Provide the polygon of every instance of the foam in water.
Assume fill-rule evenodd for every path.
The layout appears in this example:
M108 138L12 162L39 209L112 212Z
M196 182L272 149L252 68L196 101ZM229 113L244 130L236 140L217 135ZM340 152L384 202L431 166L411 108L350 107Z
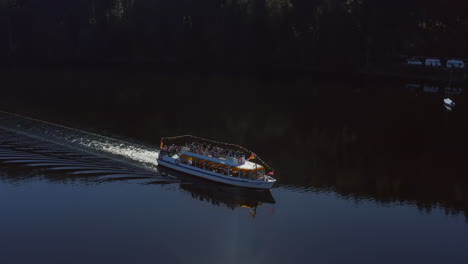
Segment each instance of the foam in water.
M81 143L88 147L94 148L97 150L104 151L111 154L116 155L122 156L139 162L150 164L155 164L158 156L158 152L151 150L146 149L132 145L125 146L124 144L115 144L108 142L102 142L94 140L88 143Z
M44 121L5 112L0 111L3 115L0 121L0 127L35 138L48 141L68 147L71 147L86 152L103 155L110 158L123 160L137 166L153 170L157 164L158 150L148 147L121 140L108 137L97 134Z

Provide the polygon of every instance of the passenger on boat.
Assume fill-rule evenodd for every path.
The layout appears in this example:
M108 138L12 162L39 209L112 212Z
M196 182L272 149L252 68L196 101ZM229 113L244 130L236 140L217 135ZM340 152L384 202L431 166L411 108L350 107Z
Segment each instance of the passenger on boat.
M188 151L202 155L211 156L217 158L239 158L243 156L243 153L237 150L223 148L209 144L192 142L191 144L186 143L185 146ZM163 150L164 150L163 154L172 155L178 153L182 150L182 146L173 144L169 146L164 146Z

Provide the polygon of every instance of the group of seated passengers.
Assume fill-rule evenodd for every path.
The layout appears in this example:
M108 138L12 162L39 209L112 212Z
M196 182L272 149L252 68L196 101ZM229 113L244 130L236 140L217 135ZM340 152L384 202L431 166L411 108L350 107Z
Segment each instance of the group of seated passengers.
M210 144L202 144L193 142L190 144L186 145L189 149L189 151L195 153L206 156L209 155L213 157L220 158L218 157L234 158L238 158L243 156L242 152L229 149L226 149L215 146L211 146Z
M186 164L200 168L206 169L211 171L225 175L228 175L228 170L227 168L219 167L211 167L209 166L205 167L203 163L198 162L196 163L189 160L182 160L182 163ZM257 179L263 177L263 173L261 171L257 171L252 173L245 171L239 170L241 171L230 171L230 176L235 177L237 177L249 179Z
M181 147L173 144L171 145L166 145L162 147L164 148L160 151L162 155L172 156L177 153L181 151Z
M196 153L201 155L210 156L218 158L222 157L231 158L238 158L243 156L242 152L230 149L226 149L215 146L211 146L210 144L202 144L194 142L190 144L186 144L190 152ZM161 151L161 154L169 156L173 156L174 154L179 153L182 149L182 147L174 144L169 145L165 145Z

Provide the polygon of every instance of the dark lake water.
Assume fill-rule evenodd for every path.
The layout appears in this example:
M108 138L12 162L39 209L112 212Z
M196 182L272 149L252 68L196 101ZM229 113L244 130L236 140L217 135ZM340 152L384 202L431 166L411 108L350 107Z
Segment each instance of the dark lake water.
M468 102L464 86L456 90L442 86L434 89L407 87L406 83L378 81L287 78L185 74L156 74L149 71L25 71L3 74L8 89L2 89L0 127L0 263L468 263L468 168L467 164ZM243 190L206 182L170 170L158 168L156 161L160 136L188 134L242 145L254 151L274 169L278 184L270 191ZM448 95L458 104L449 112L441 102Z

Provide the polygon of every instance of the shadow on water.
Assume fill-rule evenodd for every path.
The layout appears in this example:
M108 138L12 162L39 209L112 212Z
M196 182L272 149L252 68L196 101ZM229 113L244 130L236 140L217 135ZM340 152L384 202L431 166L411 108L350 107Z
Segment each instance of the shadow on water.
M404 83L383 83L358 80L347 83L336 81L316 81L304 79L267 79L244 77L186 75L182 76L160 75L149 72L123 72L117 76L106 73L70 72L68 79L77 79L82 89L75 96L64 96L63 84L64 80L41 75L39 82L50 91L48 95L26 88L27 80L16 83L17 93L32 92L30 97L20 96L10 102L3 103L7 110L45 120L102 134L137 140L145 146L158 146L160 137L185 134L190 134L215 140L239 144L253 151L274 168L280 187L296 191L333 192L345 198L368 199L383 203L410 203L425 211L440 206L450 213L468 212L468 167L465 160L468 155L468 125L466 121L468 99L465 93L453 94L451 98L458 104L453 111L447 112L442 104L445 93L419 93L406 88ZM156 147L151 147L137 155L142 162L149 157L149 164L157 156ZM87 145L103 146L101 141L97 140ZM101 89L101 83L113 89ZM13 126L17 121L9 120Z

